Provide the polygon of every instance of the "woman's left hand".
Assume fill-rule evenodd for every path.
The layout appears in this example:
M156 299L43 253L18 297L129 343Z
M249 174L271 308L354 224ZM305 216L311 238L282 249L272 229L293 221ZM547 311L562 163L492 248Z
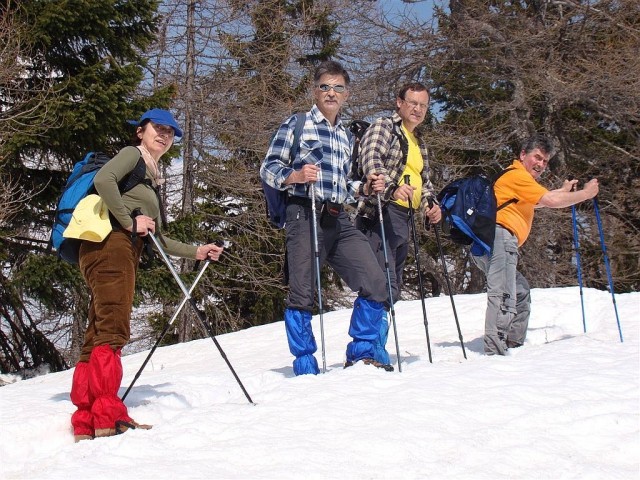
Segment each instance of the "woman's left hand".
M211 244L202 245L197 248L196 259L201 260L209 259L214 261L218 261L220 256L225 248L218 246L212 242Z

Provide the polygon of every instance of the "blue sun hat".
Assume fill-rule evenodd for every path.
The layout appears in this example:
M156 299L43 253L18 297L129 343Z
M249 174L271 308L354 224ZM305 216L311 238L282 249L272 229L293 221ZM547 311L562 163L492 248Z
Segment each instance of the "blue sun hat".
M139 120L129 120L128 123L139 127L145 120L149 120L156 124L161 125L169 126L173 128L176 137L182 137L183 133L175 119L169 111L161 109L151 109L144 113Z

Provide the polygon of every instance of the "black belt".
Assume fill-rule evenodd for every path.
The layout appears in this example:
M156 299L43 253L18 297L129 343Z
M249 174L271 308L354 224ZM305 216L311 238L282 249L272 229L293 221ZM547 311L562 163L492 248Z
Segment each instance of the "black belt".
M287 200L287 203L304 206L307 207L312 207L311 199L306 197L293 196L289 196ZM316 202L316 207L319 208L321 207L321 202L317 201Z
M109 214L109 219L113 230L115 231L120 230L125 231L120 224L111 213L110 211Z
M303 206L308 208L312 207L311 199L306 197L294 196L290 196L287 200L288 203ZM315 204L317 209L320 210L322 209L323 202L316 200ZM334 208L338 208L339 211L342 212L344 207L342 204L332 204Z

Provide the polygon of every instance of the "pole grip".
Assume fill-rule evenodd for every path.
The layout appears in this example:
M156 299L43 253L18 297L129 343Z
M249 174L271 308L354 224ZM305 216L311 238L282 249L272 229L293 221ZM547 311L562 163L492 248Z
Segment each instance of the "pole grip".
M225 243L224 240L220 239L213 241L211 239L207 239L206 242L207 244L212 243L219 247L224 247ZM194 265L193 271L198 271L199 267L200 267L201 261L197 259ZM208 258L207 261L211 261Z
M136 237L138 236L137 231L137 224L136 217L140 215L142 215L141 209L138 207L133 210L130 215L132 219L132 227L130 237L132 242L135 242Z

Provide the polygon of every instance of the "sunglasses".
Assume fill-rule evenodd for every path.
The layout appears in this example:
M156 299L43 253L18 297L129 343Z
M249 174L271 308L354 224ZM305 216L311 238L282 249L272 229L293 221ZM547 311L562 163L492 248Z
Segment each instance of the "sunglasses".
M346 89L345 85L340 85L320 84L318 87L321 91L326 92L330 91L332 89L337 93L343 93Z

